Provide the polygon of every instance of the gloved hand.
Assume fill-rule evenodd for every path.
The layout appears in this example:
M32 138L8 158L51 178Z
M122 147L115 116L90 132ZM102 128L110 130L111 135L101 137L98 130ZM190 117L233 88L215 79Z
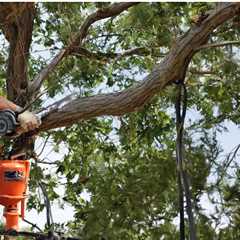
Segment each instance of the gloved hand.
M18 115L18 120L20 124L20 128L16 131L19 133L27 132L36 129L34 128L38 128L41 123L41 122L37 117L36 115L28 111L26 111Z

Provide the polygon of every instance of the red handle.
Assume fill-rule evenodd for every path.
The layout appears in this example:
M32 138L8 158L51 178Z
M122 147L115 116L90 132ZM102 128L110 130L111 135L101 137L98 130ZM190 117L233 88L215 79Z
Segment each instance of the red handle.
M25 199L24 197L21 201L21 215L22 221L24 219L25 215Z

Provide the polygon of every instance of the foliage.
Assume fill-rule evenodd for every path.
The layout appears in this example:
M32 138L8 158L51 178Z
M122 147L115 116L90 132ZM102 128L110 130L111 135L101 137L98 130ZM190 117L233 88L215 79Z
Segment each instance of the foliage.
M66 128L56 129L40 135L42 141L49 141L48 147L62 157L50 165L42 164L33 159L28 208L43 212L45 205L42 194L39 194L39 181L45 184L50 201L59 203L60 207L67 203L74 208L74 218L60 226L55 218L56 228L71 235L82 236L86 239L175 239L179 236L178 229L178 194L175 157L175 121L174 106L176 90L174 86L170 86L136 113L130 113L122 117L100 117L87 121L83 121ZM226 159L221 156L222 149L216 136L228 127L224 124L226 119L238 125L240 121L239 106L240 79L239 50L231 46L224 47L204 49L194 56L190 64L186 77L188 96L188 113L184 141L186 145L185 162L190 177L197 221L198 239L238 239L240 235L239 196L239 172L231 170L239 168L239 162L234 159L227 165ZM89 96L96 93L120 90L133 85L152 69L155 63L161 61L179 37L186 33L192 24L192 17L215 7L213 3L142 3L117 16L97 23L91 27L83 46L94 52L113 53L144 46L148 51L148 55L130 56L117 59L102 58L94 59L78 56L70 56L62 62L44 83L46 94L36 102L32 109L39 109L76 90L80 96ZM77 32L80 25L89 13L109 5L106 3L45 3L38 3L29 64L29 78L33 78L67 42L72 33ZM239 39L239 29L236 25L237 19L225 23L212 34L209 42L219 42ZM4 90L7 52L3 41L0 57L0 85ZM216 211L216 216L206 213L201 198L205 195L209 196ZM218 223L222 217L227 217L229 221L224 228ZM48 162L45 150L38 158L42 161ZM82 192L88 192L90 200L83 197ZM189 112L194 112L194 119L190 120ZM63 196L58 193L59 187L64 190ZM60 154L63 147L65 154ZM37 154L42 149L36 149Z

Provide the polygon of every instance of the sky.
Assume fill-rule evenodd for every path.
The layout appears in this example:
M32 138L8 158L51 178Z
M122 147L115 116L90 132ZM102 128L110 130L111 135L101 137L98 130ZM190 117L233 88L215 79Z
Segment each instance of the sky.
M230 122L226 122L226 127L228 128L228 132L219 133L217 137L224 150L224 154L228 153L239 143L240 129L234 124ZM67 221L72 219L74 214L74 209L69 205L65 204L63 209L59 207L57 203L53 203L52 207L53 221L59 223L63 223ZM45 211L38 213L35 209L30 211L26 211L26 219L32 222L37 224L41 228L43 228L46 221L46 215ZM52 161L61 159L66 152L66 148L62 145L58 154L53 152L49 153L52 147L47 146L42 155L45 156L46 154L51 161ZM36 57L40 56L45 59L50 59L50 55L48 51L49 50L43 51L42 47L36 44L32 50L33 54L35 51ZM205 195L201 201L206 207L206 211L210 212L213 211L211 204L210 204L207 199ZM88 201L90 200L90 196L87 192L83 192L81 197ZM198 116L194 114L196 113L188 112L189 116L192 118L196 118ZM64 189L58 188L58 194L63 195ZM24 223L21 223L21 227L24 228L30 226ZM36 145L36 150L41 149L38 144L40 144L40 140ZM104 92L109 92L110 90L109 88L105 89L102 85ZM54 170L49 167L48 171L54 174ZM51 101L46 101L46 105L53 103ZM67 96L68 92L65 93ZM61 96L56 97L60 98ZM3 220L3 217L0 219ZM100 89L96 89L97 91ZM1 210L2 213L2 207ZM142 80L142 75L141 78ZM140 76L139 79L140 81Z

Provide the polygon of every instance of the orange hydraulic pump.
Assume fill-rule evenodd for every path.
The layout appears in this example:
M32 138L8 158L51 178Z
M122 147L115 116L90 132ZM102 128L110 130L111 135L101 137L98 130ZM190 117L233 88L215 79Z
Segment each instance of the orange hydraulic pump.
M30 160L24 160L12 159L10 160L0 160L0 204L5 207L4 212L4 216L6 220L5 230L10 230L10 229L18 231L20 226L18 224L20 215L23 220L24 216L25 201L28 181L30 169ZM21 202L21 212L19 215L19 210L18 206Z

